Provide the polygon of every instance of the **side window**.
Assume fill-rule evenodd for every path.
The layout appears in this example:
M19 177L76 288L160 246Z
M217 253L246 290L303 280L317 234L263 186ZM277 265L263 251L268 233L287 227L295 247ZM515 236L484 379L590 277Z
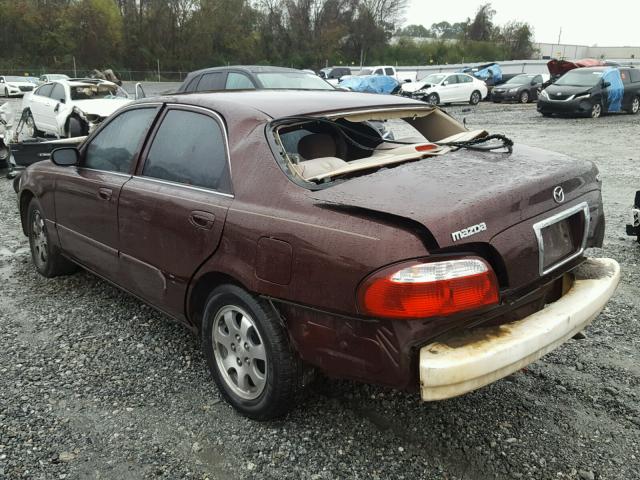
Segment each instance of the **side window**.
M185 89L186 92L191 92L195 91L201 76L196 76L189 82Z
M393 68L385 68L385 74L389 76L393 76L394 74Z
M631 69L629 70L631 82L640 82L640 70L636 69Z
M383 75L383 71L382 69L378 69L373 73L376 75Z
M53 84L46 84L42 86L35 90L34 94L45 97L49 97L53 88Z
M456 76L457 80L457 83L470 83L473 81L472 78L466 75L458 75Z
M629 71L627 70L620 70L620 73L623 84L627 84L630 83L630 78Z
M184 110L169 110L158 129L148 153L142 174L149 177L200 187L208 188L224 192L230 192L230 180L224 136L219 123L208 115Z
M251 81L246 75L239 73L234 72L230 72L227 76L226 84L225 88L228 90L239 89L255 89L255 87Z
M446 83L449 85L457 84L458 83L457 79L457 75L450 75L450 76L446 78L446 80L442 83Z
M224 89L224 76L223 72L214 72L212 73L207 73L202 76L197 86L197 91L222 90Z
M61 103L65 103L65 93L64 88L61 84L57 83L55 83L53 88L49 96L51 98L57 102Z
M116 172L129 173L132 162L141 145L148 128L156 114L156 108L140 108L133 110L129 110L120 114L101 130L88 146L86 150L83 167Z

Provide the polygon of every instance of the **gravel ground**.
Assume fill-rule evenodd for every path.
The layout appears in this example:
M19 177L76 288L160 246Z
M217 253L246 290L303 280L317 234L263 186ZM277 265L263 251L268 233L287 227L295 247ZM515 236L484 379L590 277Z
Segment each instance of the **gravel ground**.
M611 256L621 263L624 277L616 295L581 340L572 341L522 371L471 394L443 402L424 404L414 395L344 381L324 380L311 387L304 404L280 422L256 423L238 416L220 397L208 374L196 340L182 327L87 272L47 281L31 267L27 242L20 232L14 194L7 179L0 182L0 478L133 479L143 478L258 479L640 479L640 329L637 321L640 302L640 248L623 234L629 206L640 181L638 169L640 116L617 115L598 119L542 119L533 106L483 104L476 108L453 107L448 110L458 118L466 117L468 126L509 134L514 140L597 161L602 171L608 228L604 249L591 254Z

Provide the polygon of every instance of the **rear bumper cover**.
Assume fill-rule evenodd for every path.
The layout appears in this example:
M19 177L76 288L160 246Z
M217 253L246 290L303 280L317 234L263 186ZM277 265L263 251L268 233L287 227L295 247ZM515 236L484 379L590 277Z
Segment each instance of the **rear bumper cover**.
M421 348L419 360L419 372L421 395L424 401L440 400L457 396L484 386L508 375L535 361L556 348L582 330L599 314L616 289L620 278L620 267L615 260L605 258L588 260L574 271L575 280L572 286L560 299L541 310L521 320L496 327L471 329L456 335Z

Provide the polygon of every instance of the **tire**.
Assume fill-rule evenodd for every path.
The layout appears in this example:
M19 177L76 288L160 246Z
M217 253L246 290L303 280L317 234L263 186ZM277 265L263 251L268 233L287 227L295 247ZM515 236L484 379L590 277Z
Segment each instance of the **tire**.
M214 290L207 300L203 317L202 336L202 348L212 376L224 398L242 415L255 420L269 420L286 414L296 403L303 389L303 364L290 344L287 330L272 305L234 285L222 285Z
M9 98L9 92L7 87L4 87L4 96L5 98Z
M530 95L528 91L524 90L519 96L519 101L521 104L525 104L529 103L530 99Z
M636 96L632 101L631 105L627 111L628 113L633 115L637 114L640 110L640 96Z
M472 105L476 105L482 100L482 96L480 92L476 90L474 91L473 91L470 97L469 103Z
M67 136L70 138L86 135L86 130L83 126L80 120L76 117L71 116L68 121Z
M43 211L38 201L34 197L29 204L27 211L27 228L32 260L38 272L42 275L48 278L72 273L77 270L77 266L62 256L58 248L51 244L47 229Z
M434 93L430 93L424 100L425 102L432 105L437 105L440 103L440 99L438 94Z
M589 116L592 118L600 118L602 115L602 105L599 103L594 103L590 111Z

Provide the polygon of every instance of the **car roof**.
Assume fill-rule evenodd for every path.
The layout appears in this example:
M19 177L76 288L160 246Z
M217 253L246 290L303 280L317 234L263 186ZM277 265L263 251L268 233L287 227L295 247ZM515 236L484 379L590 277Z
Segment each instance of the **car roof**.
M301 70L283 67L263 65L235 65L231 66L211 67L191 72L190 71L189 77L197 74L221 71L238 70L244 71L250 73L300 73Z
M225 117L261 113L272 119L294 116L301 116L322 113L386 107L424 107L426 103L398 96L348 92L332 90L233 90L235 91L182 93L168 95L140 100L136 103L156 103L160 101L167 103L175 103L205 107L219 112Z

